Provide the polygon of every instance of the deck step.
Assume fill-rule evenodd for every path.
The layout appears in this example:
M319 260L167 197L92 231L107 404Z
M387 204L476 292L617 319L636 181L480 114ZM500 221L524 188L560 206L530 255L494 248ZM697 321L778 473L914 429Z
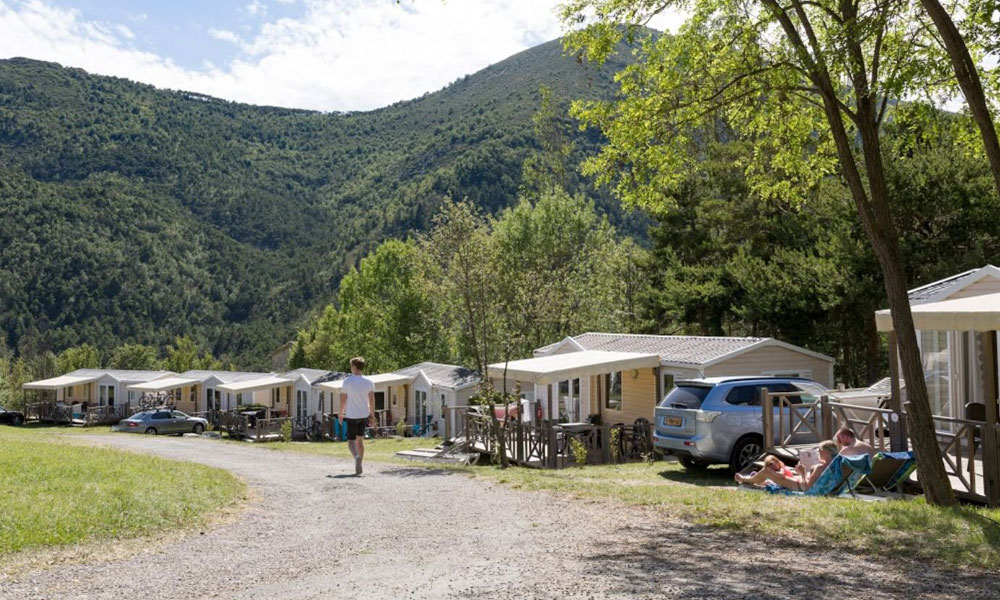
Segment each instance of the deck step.
M468 464L478 459L479 455L476 453L461 453L457 452L443 455L440 450L430 449L416 449L412 450L404 450L396 453L397 457L428 462L438 462L454 464Z

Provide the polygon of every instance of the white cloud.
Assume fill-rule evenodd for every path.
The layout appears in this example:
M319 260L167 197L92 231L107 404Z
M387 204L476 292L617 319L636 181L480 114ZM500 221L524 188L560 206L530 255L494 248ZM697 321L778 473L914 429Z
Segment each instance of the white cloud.
M45 0L31 0L19 3L0 0L0 57L23 56L60 62L96 73L121 76L166 88L187 90L250 103L325 110L359 110L375 108L441 88L452 81L527 48L560 35L561 29L553 11L558 0L357 0L303 0L304 16L268 20L264 3L254 0L244 10L263 22L256 32L241 36L219 24L203 23L208 36L234 44L238 55L225 64L205 59L202 69L184 68L169 58L138 48L129 29L88 20L79 11L54 7Z

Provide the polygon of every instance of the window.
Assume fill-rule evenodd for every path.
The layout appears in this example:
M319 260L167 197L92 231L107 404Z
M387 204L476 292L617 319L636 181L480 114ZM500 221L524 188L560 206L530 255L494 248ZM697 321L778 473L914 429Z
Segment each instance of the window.
M374 402L376 412L385 410L385 391L375 391L374 394Z
M668 394L674 389L675 385L675 376L670 373L661 373L661 397L664 397Z
M318 397L318 411L321 415L325 413L325 392L320 390Z
M236 396L236 402L237 406L242 406L243 402L243 400L242 393L237 393Z
M72 398L73 396L73 386L69 386L64 388L64 399Z
M115 406L115 386L108 386L107 393L107 406Z
M190 387L189 396L189 400L192 405L196 405L197 398L196 397L196 388L193 386Z
M621 380L622 372L618 371L605 375L605 387L606 391L605 398L605 408L612 410L621 410L622 406L622 384Z
M730 390L725 399L726 403L734 405L760 406L759 393L759 386L737 386Z
M280 405L280 388L272 388L272 407L276 407L276 406Z
M690 409L695 409L699 408L707 395L711 391L712 387L708 386L682 385L673 388L664 398L660 405L662 407L680 407Z
M307 399L308 399L307 392L302 390L296 390L296 416L299 420L305 418L308 412L308 408Z

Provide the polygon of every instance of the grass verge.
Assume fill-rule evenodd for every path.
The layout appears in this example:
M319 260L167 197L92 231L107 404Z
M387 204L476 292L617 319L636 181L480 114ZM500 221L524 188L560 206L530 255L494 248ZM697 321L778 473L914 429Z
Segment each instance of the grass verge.
M943 509L927 505L923 500L874 502L842 498L797 498L737 490L727 469L713 468L698 474L687 473L678 463L661 461L650 463L572 468L557 471L516 468L501 470L494 467L447 467L523 490L556 492L583 498L595 498L654 508L671 518L728 531L771 538L778 541L791 537L810 545L851 550L891 559L904 557L951 568L972 568L996 572L1000 567L1000 509L968 508ZM366 441L366 459L401 462L391 457L397 450L433 446L433 440L400 439ZM271 444L272 449L349 458L346 443L306 444Z
M0 550L0 557L27 550L64 547L85 542L150 536L204 525L247 496L246 486L240 479L223 470L116 450L90 447L72 441L78 436L63 435L58 429L0 427Z

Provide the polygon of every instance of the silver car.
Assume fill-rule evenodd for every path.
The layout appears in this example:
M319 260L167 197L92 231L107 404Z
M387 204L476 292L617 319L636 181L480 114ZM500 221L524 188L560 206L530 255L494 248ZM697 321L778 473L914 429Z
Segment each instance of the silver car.
M163 409L141 412L119 422L115 429L119 431L149 434L153 435L162 434L176 434L191 433L200 434L206 430L208 422L205 418L194 417L180 411Z
M709 378L679 381L655 409L652 437L654 447L660 452L677 456L682 465L689 470L701 470L712 464L728 464L733 471L741 471L760 456L764 448L762 430L762 408L760 404L760 389L764 388L773 393L788 392L786 397L791 404L808 404L817 402L828 391L820 384L807 379L774 377L714 377ZM790 421L789 409L774 406L774 421ZM795 433L795 443L810 443L818 441L811 433ZM819 430L819 415L814 415L814 426Z

